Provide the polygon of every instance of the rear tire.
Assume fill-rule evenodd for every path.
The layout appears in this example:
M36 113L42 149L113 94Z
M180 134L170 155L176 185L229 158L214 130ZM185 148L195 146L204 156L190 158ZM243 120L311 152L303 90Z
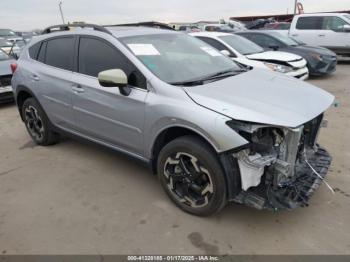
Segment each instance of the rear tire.
M22 108L22 115L28 132L31 137L35 143L39 145L46 146L54 144L59 141L59 134L53 131L51 124L47 116L42 108L35 98L29 98L24 101Z
M157 163L157 171L162 187L173 202L184 211L197 216L208 216L219 212L227 204L227 194L226 183L223 170L218 159L216 152L204 141L194 136L185 136L176 139L167 144L160 152Z

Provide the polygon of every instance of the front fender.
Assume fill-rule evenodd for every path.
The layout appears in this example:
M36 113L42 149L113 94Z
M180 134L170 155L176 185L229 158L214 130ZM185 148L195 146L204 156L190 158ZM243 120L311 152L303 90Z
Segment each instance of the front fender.
M188 111L182 107L181 110L171 110L179 114L175 117L163 117L154 121L155 122L149 120L154 116L150 113L146 113L146 123L147 127L145 129L145 155L148 159L152 158L153 147L159 135L164 131L170 128L179 127L190 130L196 133L208 142L214 148L217 153L221 153L244 145L250 142L246 140L226 124L227 121L232 120L229 118L195 104L192 108L198 106L201 110L195 110L197 113L183 114Z

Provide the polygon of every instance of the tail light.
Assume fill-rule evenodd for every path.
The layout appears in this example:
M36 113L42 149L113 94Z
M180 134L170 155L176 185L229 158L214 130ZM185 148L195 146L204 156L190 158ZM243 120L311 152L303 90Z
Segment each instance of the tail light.
M11 63L10 67L11 67L12 74L14 74L18 66L16 63Z

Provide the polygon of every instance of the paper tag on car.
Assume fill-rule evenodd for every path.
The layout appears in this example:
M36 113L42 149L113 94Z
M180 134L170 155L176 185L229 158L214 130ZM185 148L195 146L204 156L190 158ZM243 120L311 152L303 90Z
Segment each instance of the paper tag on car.
M202 50L206 52L210 55L215 57L216 56L222 56L222 54L216 50L210 47L201 47Z
M128 46L131 50L136 56L151 56L160 55L159 51L151 44L128 44Z

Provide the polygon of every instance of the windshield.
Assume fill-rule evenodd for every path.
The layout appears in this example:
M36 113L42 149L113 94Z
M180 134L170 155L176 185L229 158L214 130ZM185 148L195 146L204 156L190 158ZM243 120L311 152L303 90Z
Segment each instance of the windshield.
M218 37L234 49L241 54L246 55L251 54L264 52L264 49L249 40L237 35L228 35L224 36L220 36Z
M0 36L16 36L16 34L12 31L8 29L0 29Z
M345 17L345 18L350 21L350 15L347 14L343 16Z
M284 35L277 32L270 32L270 36L271 35L279 40L285 44L289 46L297 46L300 44L297 42L293 39L289 37Z
M144 35L120 38L124 45L131 50L138 59L152 72L161 80L168 83L174 83L190 81L199 79L222 72L232 70L242 70L239 66L230 59L223 55L215 49L201 41L193 37L183 34L158 34L154 35Z
M9 58L9 56L4 52L0 49L0 61L4 60L8 60Z

